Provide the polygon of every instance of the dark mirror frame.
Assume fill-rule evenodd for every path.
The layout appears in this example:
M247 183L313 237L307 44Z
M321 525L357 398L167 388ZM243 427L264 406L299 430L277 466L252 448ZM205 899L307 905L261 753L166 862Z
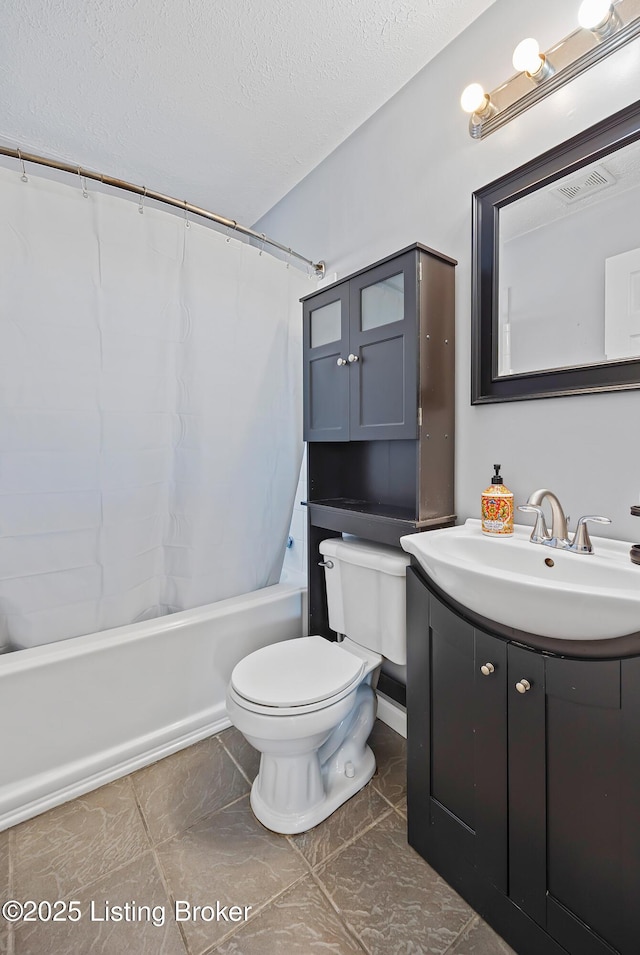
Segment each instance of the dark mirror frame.
M640 139L640 100L486 186L473 194L472 228L473 242L472 313L472 367L471 404L478 404L597 392L640 388L640 358L524 373L498 377L498 310L499 212L502 207L578 170L582 167Z

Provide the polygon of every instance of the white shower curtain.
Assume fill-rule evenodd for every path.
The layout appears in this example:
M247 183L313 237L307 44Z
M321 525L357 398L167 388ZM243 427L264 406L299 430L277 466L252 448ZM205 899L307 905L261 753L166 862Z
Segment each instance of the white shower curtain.
M15 171L0 168L0 645L31 646L116 626L264 587L278 581L301 459L301 373L299 297L311 290L306 275L267 254L168 212L148 207L139 215L137 202L91 191L86 199L79 187L30 176L26 184Z

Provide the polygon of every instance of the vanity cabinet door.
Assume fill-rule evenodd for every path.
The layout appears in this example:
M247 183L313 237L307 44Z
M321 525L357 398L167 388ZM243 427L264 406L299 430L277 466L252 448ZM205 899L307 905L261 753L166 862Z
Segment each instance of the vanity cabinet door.
M476 882L479 873L506 892L507 861L506 856L506 643L472 627L429 593L411 567L407 573L408 601L408 659L407 666L409 842L461 891Z
M640 787L637 766L640 756L638 697L640 674L637 661L574 660L542 656L520 648L509 647L509 897L548 931L571 955L608 955L612 952L637 955L640 944L638 905L640 886ZM525 676L532 687L520 695L514 685Z
M304 439L308 441L349 441L349 324L348 320L349 308L348 282L317 295L303 303L303 378L304 400Z
M542 655L518 646L508 647L508 774L509 796L508 826L509 838L509 897L543 927L546 923L546 850L544 834L546 829L545 762L545 685L544 662Z

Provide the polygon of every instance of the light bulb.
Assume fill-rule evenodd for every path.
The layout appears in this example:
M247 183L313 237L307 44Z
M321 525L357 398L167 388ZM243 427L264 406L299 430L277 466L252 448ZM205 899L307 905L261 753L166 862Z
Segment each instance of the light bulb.
M540 55L538 42L533 38L526 38L518 44L514 51L512 60L514 68L519 72L526 72L531 75L536 74L544 64L544 58Z
M461 96L460 101L461 106L464 111L471 114L475 113L484 108L488 105L488 99L482 86L477 83L472 83L465 88Z
M592 30L597 27L602 25L608 18L611 12L611 4L610 0L583 0L578 12L578 23L583 29Z

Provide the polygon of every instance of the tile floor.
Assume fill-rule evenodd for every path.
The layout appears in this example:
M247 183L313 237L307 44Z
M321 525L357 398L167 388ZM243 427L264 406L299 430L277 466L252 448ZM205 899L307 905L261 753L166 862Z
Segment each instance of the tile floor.
M0 834L0 890L3 899L77 901L82 915L78 921L20 923L11 929L0 916L0 955L270 955L502 955L515 954L406 843L405 740L378 721L371 739L379 770L370 784L326 821L309 832L288 838L270 833L254 820L247 795L258 765L257 755L234 728ZM220 918L211 919L212 910L178 922L173 918L176 899L193 905L227 906ZM115 921L116 905L128 920ZM105 920L107 902L113 917ZM244 906L252 906L245 922Z

